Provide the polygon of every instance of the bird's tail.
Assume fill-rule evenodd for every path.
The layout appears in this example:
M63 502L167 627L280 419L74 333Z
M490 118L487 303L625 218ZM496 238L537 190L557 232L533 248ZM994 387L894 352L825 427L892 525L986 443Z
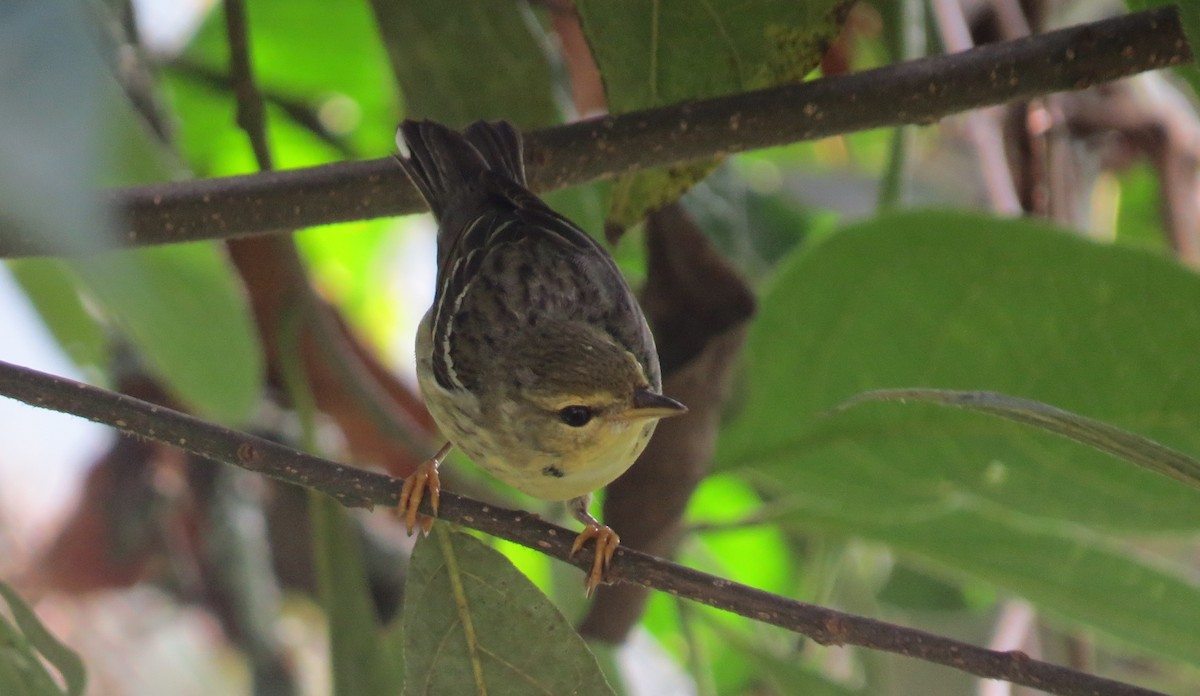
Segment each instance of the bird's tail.
M489 122L479 121L470 126L461 134L437 122L405 120L399 127L396 142L402 153L397 159L440 221L446 211L473 207L487 196L483 180L485 171L493 171L524 187L525 180L520 135L509 123L502 121Z
M523 159L523 146L520 134L508 121L477 121L466 128L464 132L467 139L483 157L491 170L504 175L522 187L526 187L526 175Z

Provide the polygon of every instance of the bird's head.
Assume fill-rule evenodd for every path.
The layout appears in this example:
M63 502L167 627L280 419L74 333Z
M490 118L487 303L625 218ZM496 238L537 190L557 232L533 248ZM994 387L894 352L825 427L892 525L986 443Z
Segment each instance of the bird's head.
M570 322L524 330L513 341L508 360L497 359L496 368L507 373L499 378L507 386L500 409L506 421L505 431L514 434L530 460L562 462L557 470L549 470L546 476L564 478L586 470L606 479L591 487L600 488L628 468L644 448L659 419L687 412L681 403L662 395L646 374L649 368L602 330L583 322Z

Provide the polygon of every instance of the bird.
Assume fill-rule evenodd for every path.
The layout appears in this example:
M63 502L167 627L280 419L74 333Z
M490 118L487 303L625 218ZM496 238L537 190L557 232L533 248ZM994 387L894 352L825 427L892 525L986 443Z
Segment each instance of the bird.
M436 516L440 490L439 467L453 446L507 485L538 499L564 502L584 528L572 543L572 557L590 540L596 541L594 559L584 587L588 597L606 580L609 565L620 542L619 535L588 513L591 495L626 471L645 448L660 419L685 413L687 407L662 393L660 365L652 334L636 298L610 254L580 227L555 211L527 188L521 134L507 121L476 121L460 132L430 120L406 120L397 128L398 161L429 207L438 224L436 289L433 302L418 327L416 344L418 382L428 410L448 442L404 480L398 510L410 535L418 524L427 533L433 520L416 512L426 493Z

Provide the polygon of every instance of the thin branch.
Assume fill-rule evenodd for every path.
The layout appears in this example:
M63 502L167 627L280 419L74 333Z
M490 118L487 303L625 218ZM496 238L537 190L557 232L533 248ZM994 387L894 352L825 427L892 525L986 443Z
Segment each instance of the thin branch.
M983 677L1006 680L1057 694L1087 696L1164 696L1153 691L1031 659L1025 653L995 651L921 631L781 597L622 547L613 562L611 577L615 580L636 583L803 634L823 645L856 645L900 654L948 666ZM131 397L0 361L0 393L28 404L72 414L136 435L179 447L197 455L324 492L350 507L395 506L401 480L333 462ZM443 491L439 517L528 547L583 568L591 568L590 549L570 560L568 555L576 534L527 512L507 510ZM422 511L430 514L426 501Z
M1189 62L1193 59L1173 5L974 49L961 53L927 58L850 75L584 121L531 133L528 138L528 166L534 190L546 191L639 170L885 126L932 123L952 113L1067 90L1080 89L1137 73ZM391 158L276 172L138 187L112 191L110 201L123 215L122 244L135 246L232 237L423 211L419 197ZM35 235L14 234L0 240L0 258L52 253Z
M264 89L260 84L259 93L264 103L278 109L296 126L311 133L315 137L335 150L342 156L348 159L356 157L355 150L349 141L326 126L322 121L315 108L306 101L283 93ZM221 91L233 91L233 79L225 72L186 58L181 57L172 61L169 66L172 71L184 79L191 80L205 87Z
M230 53L230 71L237 105L236 118L238 126L246 132L251 144L259 169L263 171L271 171L274 167L268 143L265 110L262 97L254 80L248 37L249 30L243 0L224 0L226 31Z
M87 8L102 31L100 45L109 68L135 113L139 115L149 131L160 144L169 145L173 137L173 128L137 27L136 11L131 0L112 3L90 3Z

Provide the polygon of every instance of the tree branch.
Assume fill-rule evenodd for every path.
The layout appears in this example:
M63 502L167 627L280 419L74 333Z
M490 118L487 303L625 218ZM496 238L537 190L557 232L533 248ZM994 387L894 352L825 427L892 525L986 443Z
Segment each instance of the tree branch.
M849 75L589 120L534 132L527 137L529 173L534 191L546 191L639 170L884 126L932 123L948 115L979 107L1079 88L1193 60L1176 9L1173 5L1007 42L986 45L961 53L927 58ZM418 196L391 157L277 172L136 187L112 191L110 201L123 217L121 244L135 246L232 237L416 212L424 208ZM15 235L0 241L0 257L14 257L55 252L33 235Z
M855 645L896 653L952 667L979 676L1004 680L1058 694L1088 696L1164 696L1153 691L1031 659L1023 653L995 651L921 631L784 598L622 547L612 563L611 579L639 584L803 634L824 645ZM350 507L395 506L401 480L330 461L249 434L237 432L149 402L0 361L0 394L34 406L69 413L139 436L176 446L200 456L322 491ZM591 568L590 547L573 559L568 557L575 533L549 523L528 512L507 510L445 492L441 493L440 518L526 546L584 569ZM425 500L421 511L431 513Z

